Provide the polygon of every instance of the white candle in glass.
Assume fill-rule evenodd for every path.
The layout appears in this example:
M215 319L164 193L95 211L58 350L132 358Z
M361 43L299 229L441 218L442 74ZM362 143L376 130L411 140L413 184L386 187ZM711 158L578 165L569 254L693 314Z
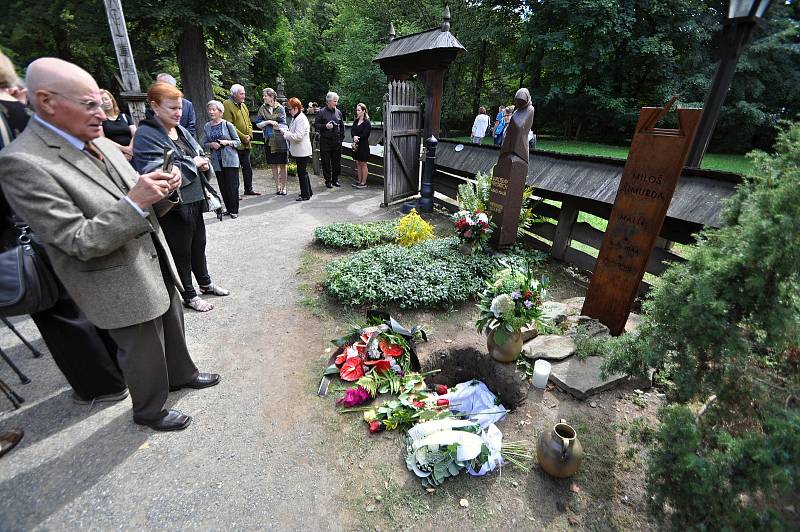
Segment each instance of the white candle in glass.
M545 388L548 381L551 369L551 365L548 361L539 359L534 363L534 374L533 381L534 387L541 389Z

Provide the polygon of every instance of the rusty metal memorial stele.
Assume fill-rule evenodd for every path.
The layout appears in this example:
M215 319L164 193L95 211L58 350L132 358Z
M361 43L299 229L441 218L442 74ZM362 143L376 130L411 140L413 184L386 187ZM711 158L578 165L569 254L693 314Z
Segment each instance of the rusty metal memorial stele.
M664 108L644 107L641 111L608 224L600 249L590 286L581 313L594 318L608 326L611 333L617 335L622 333L645 271L648 260L660 232L675 189L702 114L702 109L677 109L678 129L661 129L654 126L666 114L676 99L675 96Z
M490 217L495 227L490 238L490 244L496 249L513 245L516 239L523 193L528 175L529 159L529 150L528 135L533 122L534 112L529 91L522 87L515 95L515 111L508 126L497 163L494 168L491 184L490 199L488 209Z

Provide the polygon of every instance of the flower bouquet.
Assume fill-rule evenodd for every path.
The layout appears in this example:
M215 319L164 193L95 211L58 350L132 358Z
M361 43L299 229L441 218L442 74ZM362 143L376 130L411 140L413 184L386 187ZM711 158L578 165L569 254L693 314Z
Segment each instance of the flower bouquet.
M462 210L455 213L451 218L457 235L462 246L468 246L474 249L483 245L488 239L492 231L492 226L486 213L479 210L475 211Z
M541 306L549 280L544 276L539 280L534 280L528 267L524 273L512 268L506 268L495 273L493 279L488 282L478 304L480 316L476 324L479 333L487 332L487 344L490 352L495 359L502 362L513 362L521 352L522 341L521 329L539 320L542 314Z
M452 419L440 419L421 423L408 430L406 441L406 464L408 469L421 479L423 486L434 487L441 485L447 478L457 475L465 469L472 476L481 476L508 462L527 472L533 458L526 442L518 442L504 443L502 433L493 423L484 430L479 424L468 420Z
M350 334L333 341L340 349L335 352L323 374L319 395L325 395L330 376L337 375L345 382L359 382L372 398L378 393L399 393L399 378L409 372L420 368L418 359L413 347L414 340L418 338L428 339L419 325L409 330L397 322L387 314L371 311L368 315L368 323L364 326L356 326Z

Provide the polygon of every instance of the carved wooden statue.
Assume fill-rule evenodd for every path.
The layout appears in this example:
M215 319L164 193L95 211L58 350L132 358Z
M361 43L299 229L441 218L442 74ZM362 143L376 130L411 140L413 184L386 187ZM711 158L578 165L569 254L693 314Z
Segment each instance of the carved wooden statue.
M528 173L529 161L529 150L528 137L534 118L534 112L529 91L522 87L515 95L515 110L506 131L498 160L493 172L490 200L488 211L495 226L490 242L495 249L511 245L515 242L522 203L522 197Z

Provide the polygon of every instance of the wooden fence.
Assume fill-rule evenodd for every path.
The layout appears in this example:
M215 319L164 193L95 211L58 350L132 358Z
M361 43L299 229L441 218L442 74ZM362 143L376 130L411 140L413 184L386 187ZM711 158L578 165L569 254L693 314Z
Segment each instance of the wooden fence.
M535 187L536 195L544 200L535 204L534 212L542 217L541 223L536 223L523 235L522 243L587 271L593 271L604 232L584 221L578 221L581 211L608 220L624 167L624 160L531 150L527 184ZM737 184L741 182L741 176L724 172L684 168L670 206L657 244L647 265L647 273L660 276L670 262L685 260L670 249L672 241L689 245L694 242L694 234L704 227L719 227L722 201L732 195ZM458 185L473 182L477 172L490 173L498 158L500 148L488 145L476 145L443 139L439 141L433 182L436 203L451 211L457 210ZM383 147L378 144L383 136L379 125L373 129L370 139L369 182L378 185L383 183ZM355 177L355 163L352 158L350 141L343 143L342 174ZM457 145L463 145L463 149L456 151Z
M527 183L535 187L535 194L545 200L535 204L534 212L543 218L542 222L534 224L522 239L522 243L550 254L555 258L575 265L584 270L593 271L604 232L583 221L578 221L580 212L590 213L607 221L614 203L625 161L607 158L563 154L533 150L530 155L529 173ZM694 234L705 226L719 227L722 200L733 194L735 187L741 180L740 176L729 173L685 168L682 173L657 244L647 265L647 272L657 276L663 273L669 263L685 260L670 250L671 242L694 243ZM434 181L434 189L438 204L455 211L458 186L473 181L476 172L489 173L498 160L499 147L464 144L460 151L456 151L458 142L443 140L438 145Z

